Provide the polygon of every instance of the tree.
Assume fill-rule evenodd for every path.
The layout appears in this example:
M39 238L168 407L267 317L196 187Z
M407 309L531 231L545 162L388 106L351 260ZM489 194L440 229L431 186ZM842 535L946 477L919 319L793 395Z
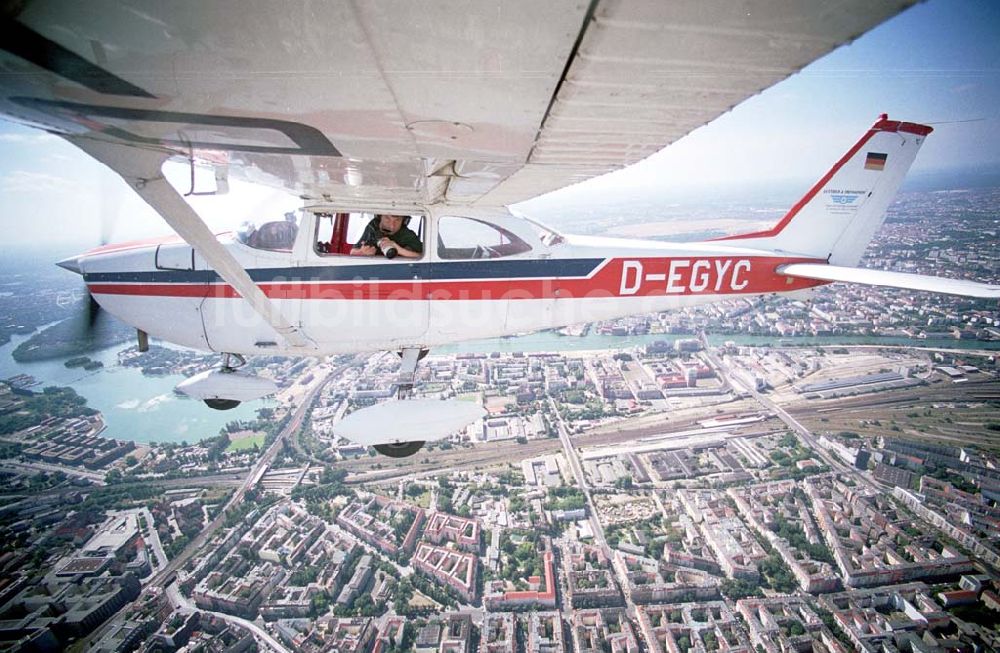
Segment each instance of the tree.
M324 592L321 592L314 595L311 600L310 607L310 613L314 618L322 615L328 612L330 603L328 595Z
M753 596L761 596L760 588L753 585L742 579L725 579L720 584L720 592L727 598L734 601Z

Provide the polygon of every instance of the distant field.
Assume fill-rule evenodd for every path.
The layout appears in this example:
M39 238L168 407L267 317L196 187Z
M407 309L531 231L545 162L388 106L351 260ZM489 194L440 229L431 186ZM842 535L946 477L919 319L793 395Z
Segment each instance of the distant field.
M618 225L606 230L605 235L637 238L648 238L656 236L663 236L680 235L685 233L711 231L715 230L726 233L735 233L750 232L767 228L773 224L777 218L772 217L762 220L743 220L723 218L698 220L691 224L674 220L664 221L653 221L634 224Z
M266 437L264 433L260 433L251 436L232 439L225 451L236 451L253 448L255 444L259 447L264 447L265 437Z

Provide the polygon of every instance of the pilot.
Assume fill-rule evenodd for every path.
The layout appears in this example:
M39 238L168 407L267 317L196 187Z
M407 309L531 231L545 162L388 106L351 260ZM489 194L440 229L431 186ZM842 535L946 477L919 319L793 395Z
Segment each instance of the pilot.
M410 218L406 216L387 214L382 214L369 222L359 240L349 253L353 256L373 256L380 255L391 258L397 255L406 258L419 258L422 254L422 244L417 234L410 230L406 224Z

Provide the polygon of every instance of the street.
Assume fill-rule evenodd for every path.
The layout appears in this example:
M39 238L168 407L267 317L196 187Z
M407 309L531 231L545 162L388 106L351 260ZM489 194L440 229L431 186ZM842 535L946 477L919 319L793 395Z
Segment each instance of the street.
M285 438L294 433L300 428L304 418L320 390L324 387L327 380L332 377L328 376L323 380L317 383L298 406L289 422L248 473L233 495L216 517L189 543L181 553L151 579L150 584L162 586L171 575L193 557L198 550L209 540L224 522L228 512L242 501L248 489L256 483L268 468L283 445Z
M608 545L602 524L597 513L596 507L576 450L573 445L569 432L555 402L550 397L549 402L557 418L559 437L563 445L564 452L579 486L586 496L588 511L588 517L593 529L595 542L600 546L609 560L614 560L614 554ZM626 571L622 565L612 564L625 600L627 615L634 625L638 626L636 605L632 600ZM574 647L579 650L579 642L575 642L576 634L574 630Z

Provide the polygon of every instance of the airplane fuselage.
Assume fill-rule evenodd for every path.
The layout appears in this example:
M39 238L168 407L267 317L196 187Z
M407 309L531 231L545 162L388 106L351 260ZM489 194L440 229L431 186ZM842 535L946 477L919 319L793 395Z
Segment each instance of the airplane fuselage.
M117 318L159 339L198 349L252 355L315 355L434 346L473 339L496 337L744 297L801 291L824 282L786 277L777 270L784 264L821 261L807 257L792 257L721 242L680 243L568 236L546 244L524 220L508 215L468 216L496 227L526 250L506 256L501 245L455 259L472 250L447 250L437 232L442 211L430 206L423 217L424 255L419 259L350 256L318 252L316 232L322 213L305 211L289 248L279 251L254 248L230 232L218 237L278 308L316 346L308 350L288 346L186 243L176 238L101 247L75 259L93 297ZM446 214L459 215L453 207Z

